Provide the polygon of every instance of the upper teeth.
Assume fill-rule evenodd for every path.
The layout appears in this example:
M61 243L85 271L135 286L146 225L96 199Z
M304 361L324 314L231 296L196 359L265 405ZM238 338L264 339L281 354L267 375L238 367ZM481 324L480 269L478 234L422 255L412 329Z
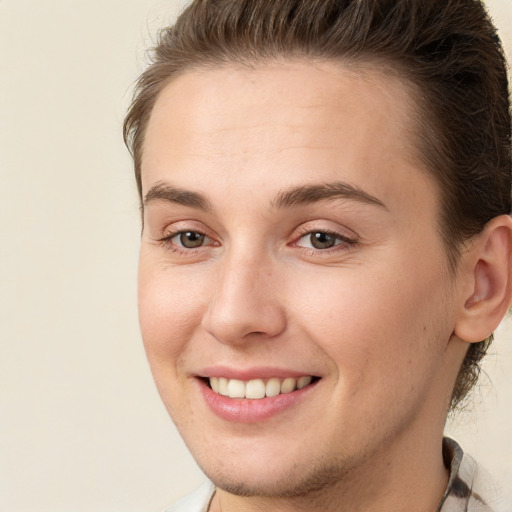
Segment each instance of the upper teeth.
M289 393L297 389L301 389L313 382L311 376L304 376L297 379L289 377L284 379L272 378L267 381L260 379L256 379L245 382L245 381L234 379L229 379L222 377L210 377L209 380L212 390L217 393L232 398L237 398L258 399L266 397L273 397L280 394Z

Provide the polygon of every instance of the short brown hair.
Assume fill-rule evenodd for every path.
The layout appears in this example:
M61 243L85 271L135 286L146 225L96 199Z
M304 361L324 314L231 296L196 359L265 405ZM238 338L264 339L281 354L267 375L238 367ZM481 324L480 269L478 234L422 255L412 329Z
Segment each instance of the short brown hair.
M441 204L439 226L452 271L456 272L459 253L464 241L481 232L490 219L511 211L511 120L505 57L498 36L481 1L470 0L194 0L183 12L174 25L163 30L152 56L152 62L137 82L133 101L124 123L124 138L133 156L138 189L141 195L141 162L145 132L156 99L168 82L188 70L232 63L251 64L282 58L319 59L384 64L412 85L417 106L419 154L439 186ZM452 394L452 406L459 404L474 385L479 375L479 363L492 340L492 336L486 340L470 345Z

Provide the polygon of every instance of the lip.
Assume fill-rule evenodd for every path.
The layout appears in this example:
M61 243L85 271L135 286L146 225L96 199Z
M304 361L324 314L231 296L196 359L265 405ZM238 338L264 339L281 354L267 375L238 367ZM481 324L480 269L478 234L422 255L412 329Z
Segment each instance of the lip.
M263 422L287 411L299 404L315 389L318 384L319 380L316 380L312 383L304 388L287 393L278 395L274 397L267 397L259 399L251 399L229 398L216 393L207 385L203 379L197 378L196 380L198 384L203 398L212 412L222 419L230 422L247 424ZM264 378L260 372L256 378ZM283 378L294 375L288 374ZM241 378L239 377L228 377L231 378ZM239 375L239 372L233 372ZM275 373L271 376L277 376Z
M297 378L308 375L315 376L319 376L315 373L310 373L307 371L297 371L280 368L264 367L255 367L244 369L236 369L225 366L214 366L210 367L206 367L197 372L197 376L202 378L215 377L219 378L224 377L230 379L236 379L244 381L247 381L255 379L269 379L275 377L281 379L290 378L288 377Z

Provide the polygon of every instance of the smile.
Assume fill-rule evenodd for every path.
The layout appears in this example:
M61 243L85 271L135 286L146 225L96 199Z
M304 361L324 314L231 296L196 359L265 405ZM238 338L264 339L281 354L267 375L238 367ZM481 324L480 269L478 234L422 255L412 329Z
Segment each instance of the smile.
M306 402L323 378L313 375L291 375L289 371L278 370L274 373L270 368L253 369L243 372L230 369L223 370L217 367L208 371L207 368L202 377L197 378L198 388L206 404L214 414L223 420L236 423L254 424L269 420L295 408Z
M290 377L281 379L275 377L267 380L257 379L246 381L221 377L210 377L208 380L210 387L216 394L231 398L242 398L254 400L286 394L305 388L313 382L314 377L310 376L304 376L297 378Z

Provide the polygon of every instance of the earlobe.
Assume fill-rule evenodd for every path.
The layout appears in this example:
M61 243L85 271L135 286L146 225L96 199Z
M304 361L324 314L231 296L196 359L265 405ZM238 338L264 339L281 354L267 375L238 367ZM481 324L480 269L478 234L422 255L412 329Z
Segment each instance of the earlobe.
M465 257L469 268L465 274L467 281L466 292L458 319L455 327L454 334L461 339L468 342L478 342L488 337L498 326L511 304L512 298L512 267L511 263L512 219L507 215L502 215L491 220L482 233L475 240Z

